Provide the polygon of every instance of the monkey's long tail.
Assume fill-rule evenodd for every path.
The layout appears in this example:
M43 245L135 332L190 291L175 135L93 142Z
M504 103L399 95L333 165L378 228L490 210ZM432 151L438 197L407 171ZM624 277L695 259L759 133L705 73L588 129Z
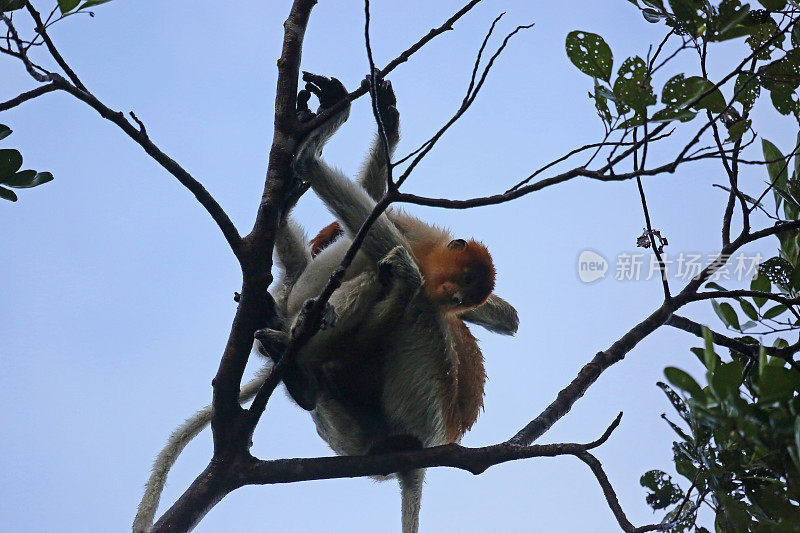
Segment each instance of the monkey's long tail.
M398 477L401 490L402 508L402 533L418 533L419 529L419 517L425 469L418 469L400 473L399 472Z
M168 473L187 444L196 436L210 423L212 415L212 406L208 405L196 413L173 431L164 447L156 457L132 526L133 533L146 533L150 531L166 481ZM257 372L256 376L241 388L239 400L241 404L250 399L255 395L270 372L272 366L267 366Z

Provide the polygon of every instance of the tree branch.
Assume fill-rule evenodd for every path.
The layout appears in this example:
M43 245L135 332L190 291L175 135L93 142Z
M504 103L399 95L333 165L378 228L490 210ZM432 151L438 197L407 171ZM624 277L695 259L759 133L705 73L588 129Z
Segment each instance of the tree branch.
M58 87L53 81L47 84L39 86L29 91L22 93L16 97L4 102L0 102L0 111L5 111L15 107L27 101L35 98L44 94L58 90Z

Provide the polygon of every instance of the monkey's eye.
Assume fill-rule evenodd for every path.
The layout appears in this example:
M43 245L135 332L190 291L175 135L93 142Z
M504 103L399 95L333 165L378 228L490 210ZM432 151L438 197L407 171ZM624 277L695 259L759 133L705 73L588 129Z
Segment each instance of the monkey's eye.
M462 239L455 239L451 241L450 241L448 245L447 246L449 249L460 250L464 249L467 245L466 241Z
M462 280L464 284L464 285L468 286L474 283L476 276L471 272L466 272L463 276Z

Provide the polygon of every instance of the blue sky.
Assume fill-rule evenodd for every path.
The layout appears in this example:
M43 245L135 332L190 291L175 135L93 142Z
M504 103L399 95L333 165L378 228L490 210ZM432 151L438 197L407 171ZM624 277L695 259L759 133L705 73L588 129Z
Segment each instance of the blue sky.
M52 93L1 115L0 121L15 130L2 146L22 149L26 167L52 171L56 181L21 193L18 204L0 203L3 249L0 264L0 401L4 407L0 460L0 521L8 531L115 531L128 529L153 457L177 423L210 400L211 384L234 312L233 292L239 290L239 269L218 230L193 197L114 126L68 95ZM135 112L145 122L152 140L207 186L244 234L251 227L262 189L271 137L276 64L289 2L239 2L234 9L207 0L117 1L96 8L97 17L75 16L54 27L51 35L87 86L111 108ZM566 34L575 28L603 34L615 52L615 67L663 37L664 27L647 24L628 2L486 2L392 74L402 121L401 155L417 147L453 113L464 94L475 53L493 17L508 11L497 32L535 21L535 28L518 35L498 62L474 106L415 171L404 189L418 194L464 198L502 192L535 169L575 147L603 137L587 93L592 81L570 64L563 49ZM409 207L410 212L488 244L498 270L497 291L520 311L519 335L506 339L477 328L489 375L484 413L462 443L476 446L504 441L541 411L597 351L605 348L660 304L659 281L580 283L576 270L577 255L588 247L610 258L633 251L644 224L635 183L600 183L578 180L503 205L460 212ZM480 476L443 468L429 471L422 509L423 531L617 531L614 520L590 471L573 457L535 459L496 466ZM686 334L666 329L656 332L601 378L541 442L594 440L620 411L626 412L620 427L598 453L630 519L638 525L654 521L637 479L645 470L669 467L672 435L658 415L671 409L655 384L668 364L702 375L688 347L698 344ZM240 489L214 508L195 531L261 530L306 531L399 531L399 495L395 482L346 479ZM669 238L668 253L717 251L724 193L710 185L724 180L716 165L695 164L678 173L645 180L654 226ZM302 69L339 77L352 90L367 71L361 2L322 0L315 9L307 32ZM459 2L374 2L372 29L376 62L381 66L460 7ZM277 392L255 435L254 454L263 458L329 455L307 414ZM368 102L363 98L326 150L326 158L351 174L358 167L374 131ZM212 437L206 431L188 447L171 474L164 498L170 504L209 461ZM756 127L786 152L796 136L791 122L766 109L757 114ZM4 57L0 63L0 101L35 86L20 65ZM332 219L311 193L299 205L296 216L311 232ZM729 64L736 46L727 46L711 62L712 78ZM754 192L764 180L763 171L746 168L742 178L747 191ZM719 327L707 302L684 312ZM675 143L651 151L651 162L666 160ZM689 74L698 73L689 52L676 62ZM749 250L769 257L775 245L769 241Z

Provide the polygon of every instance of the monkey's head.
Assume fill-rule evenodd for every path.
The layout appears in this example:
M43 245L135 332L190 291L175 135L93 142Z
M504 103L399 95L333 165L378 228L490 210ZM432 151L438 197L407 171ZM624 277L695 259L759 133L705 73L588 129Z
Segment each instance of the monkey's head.
M428 297L436 306L454 311L461 311L479 306L487 299L494 287L495 271L490 254L482 243L472 240L455 239L444 245L436 247L423 262L422 269L425 280L425 290Z

